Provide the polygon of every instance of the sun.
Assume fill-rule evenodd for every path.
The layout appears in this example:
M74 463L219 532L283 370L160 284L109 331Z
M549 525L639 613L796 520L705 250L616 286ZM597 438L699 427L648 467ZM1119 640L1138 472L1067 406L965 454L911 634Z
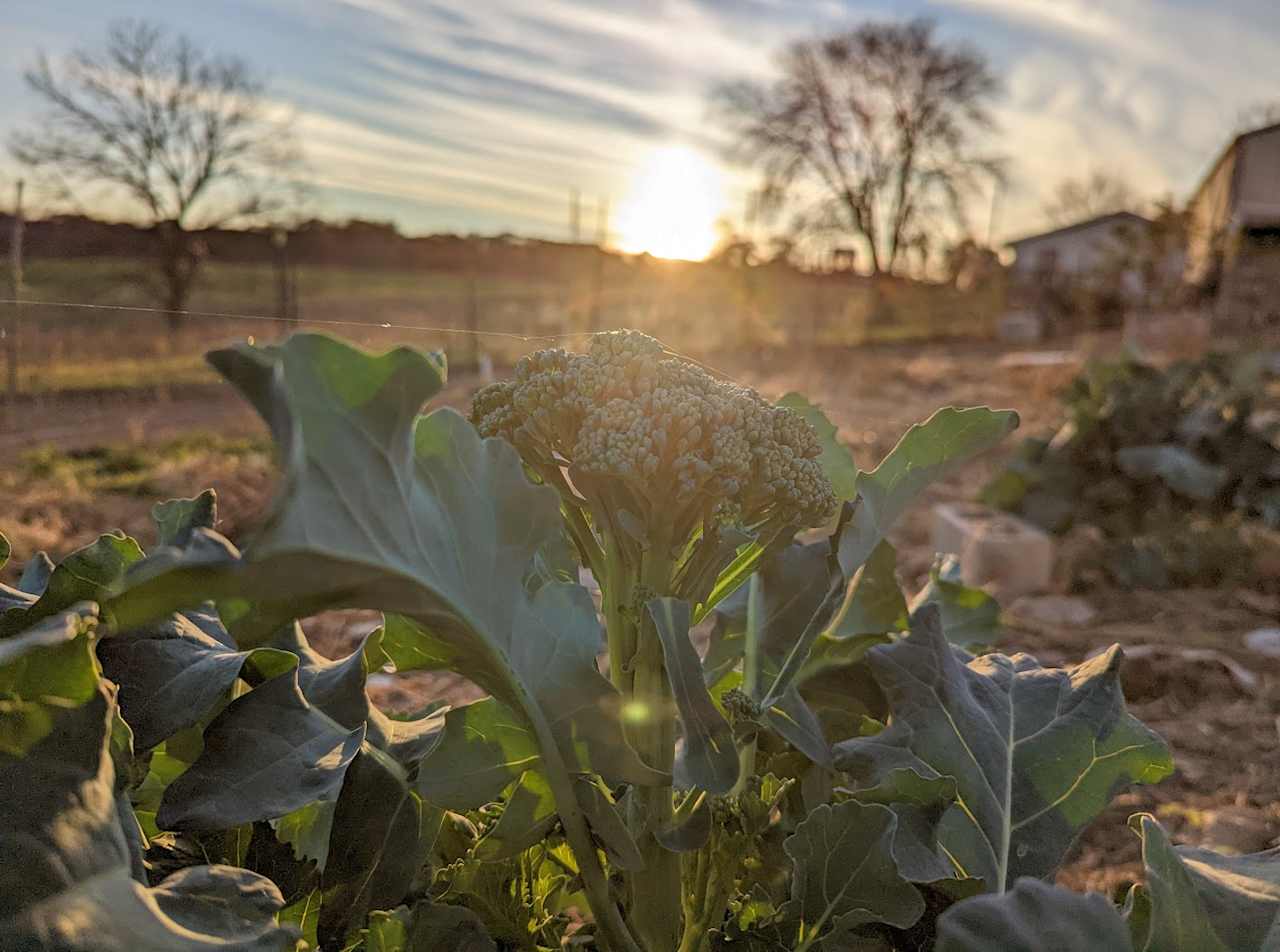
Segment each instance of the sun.
M628 253L646 253L665 258L701 260L712 251L718 239L717 224L725 209L725 185L722 171L701 153L687 146L666 146L656 150L648 156L633 178L617 219L618 247Z

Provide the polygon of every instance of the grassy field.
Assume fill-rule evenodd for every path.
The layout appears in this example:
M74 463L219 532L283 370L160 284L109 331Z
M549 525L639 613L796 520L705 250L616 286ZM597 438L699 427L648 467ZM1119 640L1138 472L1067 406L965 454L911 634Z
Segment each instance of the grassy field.
M19 390L31 398L71 392L178 387L212 380L201 359L206 349L247 337L270 340L297 328L331 330L375 348L401 343L447 350L456 365L473 365L482 352L501 365L552 340L571 341L588 330L627 326L647 330L681 351L704 356L731 349L804 343L819 346L989 334L1002 303L1002 290L995 286L978 295L900 282L874 286L864 280L761 269L744 270L673 262L626 263L611 260L603 275L585 274L566 281L486 275L476 281L461 273L300 266L296 278L299 325L277 322L277 278L272 266L210 262L204 269L178 331L170 332L166 315L150 311L157 298L141 263L116 258L30 261L19 331ZM504 335L526 335L538 339L529 343ZM460 334L473 327L493 336ZM12 308L0 308L0 317L12 316Z

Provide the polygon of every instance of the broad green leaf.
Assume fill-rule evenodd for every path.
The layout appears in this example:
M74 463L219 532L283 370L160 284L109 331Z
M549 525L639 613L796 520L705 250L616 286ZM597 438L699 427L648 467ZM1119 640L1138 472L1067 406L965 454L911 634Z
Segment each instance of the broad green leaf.
M11 544L6 536L0 532L0 567L3 567L8 561L11 555L12 549Z
M407 767L415 764L436 744L443 727L443 718L428 715L419 718L391 719L370 702L366 689L370 643L381 636L378 631L367 636L363 643L343 659L328 660L310 648L300 625L295 623L282 630L272 642L273 647L289 652L298 658L299 685L306 700L345 728L352 729L364 725L366 742L392 755L395 760Z
M56 567L46 552L39 551L26 563L17 586L19 590L38 597L45 591Z
M789 545L764 560L753 582L758 598L757 623L760 647L759 676L753 698L761 702L772 688L779 697L801 673L808 651L836 610L834 595L844 588L829 542ZM711 642L704 664L706 679L713 684L745 658L750 586L745 586L716 607ZM789 664L786 684L780 683Z
M308 891L301 897L280 911L277 918L281 924L291 925L298 930L303 941L312 949L319 944L316 934L322 897L320 890L313 889Z
M273 882L248 870L225 866L206 866L181 869L150 890L127 876L121 869L102 873L29 908L9 921L0 921L0 945L7 949L56 949L62 952L99 952L106 949L138 952L293 952L298 934L291 925L276 923L275 912L284 904Z
M1174 492L1192 499L1206 502L1214 500L1224 488L1231 475L1227 468L1203 462L1193 452L1175 444L1124 447L1115 452L1116 465L1129 477L1159 479Z
M478 859L493 861L514 857L544 838L556 823L556 808L553 794L545 779L533 770L525 772L509 790L500 816L497 822L476 845L473 855Z
M857 484L858 502L850 523L840 541L839 559L846 575L851 577L854 571L866 562L892 525L925 488L977 454L993 447L1018 426L1018 416L1013 410L995 411L985 407L958 408L948 407L936 411L925 423L913 425L874 471L859 473Z
M578 799L587 818L592 832L615 868L632 871L644 869L644 861L639 848L627 827L610 793L598 780L580 776L575 778Z
M371 913L365 934L364 952L495 952L495 946L474 914L461 907L433 903L424 900L415 904L411 910L403 906L391 911L378 911Z
M881 541L876 547L851 586L846 601L839 614L812 653L815 658L828 652L837 653L837 645L848 643L851 639L868 636L879 636L907 629L907 605L896 576L897 551L888 541ZM833 643L824 652L823 643L828 640Z
M983 590L966 586L962 580L959 560L953 554L938 557L931 569L929 581L912 601L910 609L912 618L916 617L925 604L936 604L940 610L943 633L951 644L966 648L995 645L1001 638L1000 609L998 602Z
M1145 885L1134 889L1145 892L1150 914L1142 918L1147 934L1134 936L1139 952L1272 952L1280 947L1280 848L1241 856L1227 856L1203 849L1172 845L1158 822L1150 815L1138 814L1129 821L1142 838L1143 863L1146 869Z
M23 792L7 798L0 820L0 945L6 949L54 949L89 952L110 948L158 952L194 952L217 949L247 952L293 949L296 933L275 922L275 913L283 903L273 883L251 872L223 867L191 867L150 889L132 877L139 865L114 792L115 772L110 754L116 706L104 681L85 700L67 696L53 715L49 733L19 756L0 751L0 790ZM0 667L14 685L52 666L48 659L36 664L33 655L59 651L61 645L30 647L16 663L26 662L24 671L14 674L12 657ZM69 641L84 655L82 666L92 667L92 654L81 633Z
M98 654L105 675L120 686L119 702L124 716L134 730L138 750L148 750L176 732L199 722L218 705L239 677L256 682L278 676L297 666L297 659L287 652L264 648L238 651L212 636L187 615L177 614L155 623L115 635L99 643Z
M92 614L66 612L45 619L20 634L0 640L0 754L19 757L50 734L60 713L69 706L84 704L99 691L99 678L93 656L91 634L95 620Z
M109 590L120 583L128 567L144 558L137 542L121 533L101 535L96 541L74 552L56 566L49 576L47 584L37 600L25 607L12 607L0 617L0 638L9 637L43 619L68 609L81 601L100 601Z
M152 508L152 516L157 528L159 545L184 547L188 544L193 531L200 528L211 529L217 524L216 492L209 488L196 497L173 499L158 503Z
M294 856L300 861L313 860L321 872L326 866L336 804L336 800L329 800L310 803L270 822L277 839L291 846Z
M936 952L1117 952L1133 952L1126 924L1113 905L1104 897L1095 893L1081 894L1028 877L1022 877L1007 892L974 897L951 907L939 917Z
M794 866L791 891L802 921L798 939L807 950L818 936L828 941L867 923L883 922L904 929L916 922L926 907L920 893L900 875L891 850L898 819L886 806L848 801L833 806L824 804L812 811L783 845Z
M837 498L841 500L853 500L857 493L857 481L859 473L849 448L839 441L837 428L819 407L811 403L799 393L791 392L778 401L778 405L794 411L802 417L814 428L822 449L820 460L823 470L831 484Z
M501 440L482 440L463 418L449 409L416 418L421 403L440 389L444 373L440 359L402 348L376 358L326 337L299 334L280 346L216 351L209 360L252 401L270 426L283 458L286 487L244 559L206 560L198 575L207 595L247 598L263 618L286 618L325 607L372 607L415 620L425 638L450 651L455 668L500 699L537 731L548 731L557 738L560 756L586 763L614 781L654 783L664 778L645 767L623 739L617 713L619 695L595 667L602 634L588 594L577 585L546 583L530 596L523 585L534 554L563 530L556 491L529 483L515 450ZM191 576L179 562L168 573L149 573L110 606L116 617L131 619L189 600Z
M525 723L497 699L491 697L447 711L443 735L439 743L424 759L415 786L422 797L440 806L458 810L471 810L497 799L505 788L527 771L541 766L541 755L534 736Z
M1125 711L1119 680L1120 652L1117 646L1071 669L1044 669L1026 654L1010 657L994 654L972 659L955 651L942 634L937 606L925 606L906 640L871 649L867 659L888 701L891 715L888 727L873 736L852 738L836 745L835 766L848 772L854 791L875 791L905 769L924 779L955 778L955 803L940 821L939 840L963 874L983 878L989 891L1001 892L1019 876L1051 876L1079 832L1125 785L1158 781L1172 772L1172 758L1160 738Z
M687 601L661 597L647 602L647 609L661 643L667 673L682 728L682 738L677 751L678 765L675 771L695 787L716 794L727 794L737 782L740 766L732 729L712 701L703 679L701 662L689 636L691 609Z
M275 677L235 700L212 721L204 733L204 751L196 762L166 789L156 821L162 829L219 830L251 822L281 817L314 801L336 798L348 766L359 750L364 736L364 725L348 730L317 710L301 695L296 669Z
M385 753L366 745L347 770L334 812L327 862L320 881L324 896L317 933L323 947L339 943L352 927L362 923L370 910L394 907L404 900L436 837L423 814L427 811L418 795L410 788L405 771Z

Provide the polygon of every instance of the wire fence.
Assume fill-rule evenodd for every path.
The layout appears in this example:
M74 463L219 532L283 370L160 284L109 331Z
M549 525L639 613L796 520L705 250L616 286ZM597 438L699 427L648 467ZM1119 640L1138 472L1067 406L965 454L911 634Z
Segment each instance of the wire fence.
M302 330L325 331L377 350L400 344L444 350L455 373L508 365L525 353L549 346L581 348L590 334L623 326L646 331L680 352L710 360L723 352L800 346L847 347L873 342L955 336L990 336L1002 304L997 288L963 294L952 289L898 281L873 282L853 275L810 275L788 269L748 269L654 262L617 269L604 279L555 280L429 272L301 267L291 282L279 282L271 264L209 264L187 310L174 312L152 306L134 262L70 259L27 261L22 283L0 301L0 325L5 336L7 430L23 424L18 409L72 399L124 394L168 399L177 391L215 382L202 355L237 339L274 340ZM282 287L293 288L294 300L285 304L278 297Z

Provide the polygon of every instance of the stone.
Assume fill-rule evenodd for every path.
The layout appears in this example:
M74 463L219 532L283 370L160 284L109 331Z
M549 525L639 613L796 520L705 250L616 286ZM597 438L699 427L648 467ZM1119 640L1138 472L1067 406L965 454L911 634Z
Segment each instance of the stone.
M972 587L988 587L1000 597L1007 598L1043 591L1050 586L1054 561L1054 543L1046 532L1017 517L982 505L967 503L943 503L934 507L932 540L935 552L954 554L960 559L962 581Z
M1009 610L1015 616L1051 625L1067 627L1085 627L1097 618L1097 612L1089 602L1079 597L1059 595L1043 595L1041 596L1024 596L1014 601Z
M1262 811L1245 806L1228 806L1204 811L1202 817L1201 839L1204 846L1217 851L1242 855L1264 851L1272 844L1274 832Z
M1280 628L1266 627L1253 630L1244 636L1244 640L1247 647L1253 651L1271 657L1280 658Z

